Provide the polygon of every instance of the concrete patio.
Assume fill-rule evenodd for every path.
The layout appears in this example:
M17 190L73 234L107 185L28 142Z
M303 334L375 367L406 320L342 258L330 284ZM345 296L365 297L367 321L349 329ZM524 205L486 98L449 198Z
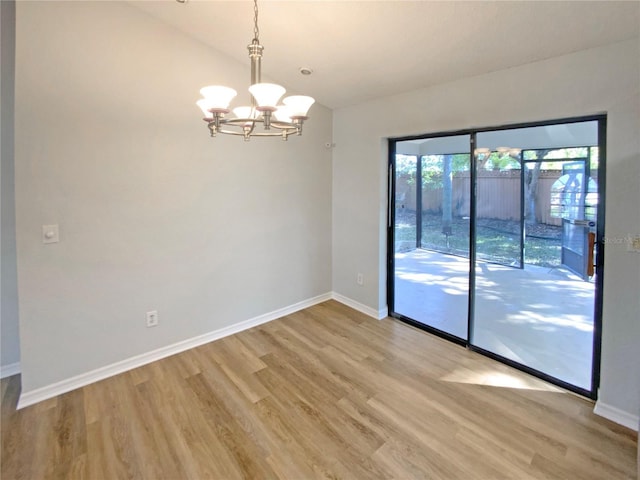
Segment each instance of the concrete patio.
M484 262L478 264L476 272L475 327L470 337L473 344L582 388L591 389L594 294L594 284L582 280L564 269L539 267L527 265L524 270ZM397 253L395 259L395 312L461 338L467 338L469 259L426 250L418 249L409 252Z

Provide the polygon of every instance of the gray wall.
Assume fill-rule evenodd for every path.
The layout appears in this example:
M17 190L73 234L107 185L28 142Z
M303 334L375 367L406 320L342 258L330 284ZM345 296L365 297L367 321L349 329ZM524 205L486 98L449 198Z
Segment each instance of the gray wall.
M242 100L248 101L249 69L121 2L19 2L17 8L16 121L16 203L23 394L124 359L210 332L331 291L331 152L323 146L331 139L331 111L320 105L313 105L305 134L287 141L256 139L246 144L240 137L210 138L196 103L200 87L213 83L235 85ZM59 224L61 242L44 246L40 237L43 224ZM145 311L159 310L159 327L145 328Z
M334 111L333 206L333 290L375 309L386 307L386 268L387 138L434 132L544 120L608 112L606 236L619 238L640 233L640 92L640 41L636 39L629 41L437 86ZM637 416L640 403L640 356L637 349L640 344L640 254L627 251L626 245L610 243L606 247L602 360L602 375L600 401L631 416ZM356 272L364 272L365 286L356 285Z
M0 1L1 66L0 95L1 102L0 139L1 149L0 175L1 181L1 204L0 225L1 229L0 300L0 367L14 366L20 361L18 313L15 224L14 175L14 84L15 62L15 1Z

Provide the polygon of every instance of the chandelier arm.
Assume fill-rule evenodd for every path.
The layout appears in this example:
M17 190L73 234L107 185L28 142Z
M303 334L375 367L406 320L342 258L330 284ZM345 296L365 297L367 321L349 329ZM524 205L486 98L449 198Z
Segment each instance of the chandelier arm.
M250 123L250 128L247 129L246 127L248 126L245 122L245 124L244 128L248 135L252 135L255 129L256 125L256 121L255 120L251 122Z
M229 119L225 118L220 120L218 126L223 125L238 127L242 127L248 123L254 124L260 123L264 124L264 120L261 118L251 119L253 118L231 118ZM270 126L283 130L282 129L298 130L302 122L287 122L271 119ZM209 121L211 119L205 119Z
M277 136L295 134L299 135L301 130L301 123L291 123L274 120L270 125L278 130L271 132L267 131L257 132L255 130L256 125L260 123L264 124L263 119L251 119L233 118L231 119L222 119L217 126L213 121L209 121L209 126L214 129L216 133L232 133L238 135L246 135L249 124L251 125L249 132L252 136ZM239 130L233 130L222 128L224 126L232 128L236 128Z
M283 136L282 132L256 132L258 133L254 133L250 136L255 137L281 137ZM294 132L288 132L287 135L296 133Z
M220 133L229 135L244 136L244 133L240 131L229 130L222 128L217 131L217 133Z
M282 137L284 132L287 136L289 135L296 134L296 130L294 129L284 131L264 132L255 132L250 135L253 137ZM241 136L245 136L245 132L233 130L229 130L222 128L217 130L216 129L216 133L226 134L230 135Z

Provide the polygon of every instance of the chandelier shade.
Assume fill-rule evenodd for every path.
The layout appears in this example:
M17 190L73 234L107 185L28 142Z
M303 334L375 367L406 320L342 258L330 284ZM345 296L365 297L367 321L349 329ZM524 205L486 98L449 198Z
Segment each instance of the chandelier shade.
M291 116L291 112L290 108L285 105L282 105L278 107L274 113L274 115L278 121L285 122L290 122L292 121Z
M286 97L283 102L287 108L288 107L290 113L290 117L294 118L299 117L306 117L308 111L311 106L315 101L312 97L300 95Z
M199 91L203 97L204 102L199 101L209 109L219 109L226 110L233 99L237 94L236 90L225 86L214 85L210 86L204 87Z
M272 109L272 112L276 110L277 103L287 90L280 85L269 83L256 83L258 84L251 85L248 90L252 95L256 102L259 109Z
M261 82L261 65L263 46L259 44L258 13L257 0L254 0L254 37L248 47L251 64L251 83L248 89L250 96L251 106L242 106L233 108L233 117L228 117L231 101L238 95L235 89L219 85L205 86L200 91L202 98L195 103L202 111L211 136L215 137L218 133L243 136L246 142L252 137L280 137L286 141L290 135L301 135L303 123L307 118L307 112L315 101L311 96L295 95L283 98L282 105L278 103L287 90L278 84Z

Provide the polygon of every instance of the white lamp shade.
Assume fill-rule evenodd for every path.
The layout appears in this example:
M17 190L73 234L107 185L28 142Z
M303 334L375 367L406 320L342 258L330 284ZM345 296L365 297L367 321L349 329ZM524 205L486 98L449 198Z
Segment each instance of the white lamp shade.
M290 122L292 121L291 116L291 111L289 107L285 105L279 105L274 113L274 115L278 121L291 123Z
M203 98L197 101L196 104L202 111L206 118L213 118L213 114L208 110L211 108L210 103L208 100Z
M264 107L275 108L279 100L286 91L286 89L280 85L268 83L257 83L249 87L249 91L255 99L259 107Z
M208 104L210 109L227 109L231 101L238 93L233 89L228 87L216 85L203 87L200 92Z
M308 111L311 106L315 101L312 97L299 95L293 95L295 96L290 96L283 99L283 103L288 107L289 111L291 117L305 117Z
M241 106L233 109L233 112L236 118L245 119L255 119L260 113L256 111L250 106Z

